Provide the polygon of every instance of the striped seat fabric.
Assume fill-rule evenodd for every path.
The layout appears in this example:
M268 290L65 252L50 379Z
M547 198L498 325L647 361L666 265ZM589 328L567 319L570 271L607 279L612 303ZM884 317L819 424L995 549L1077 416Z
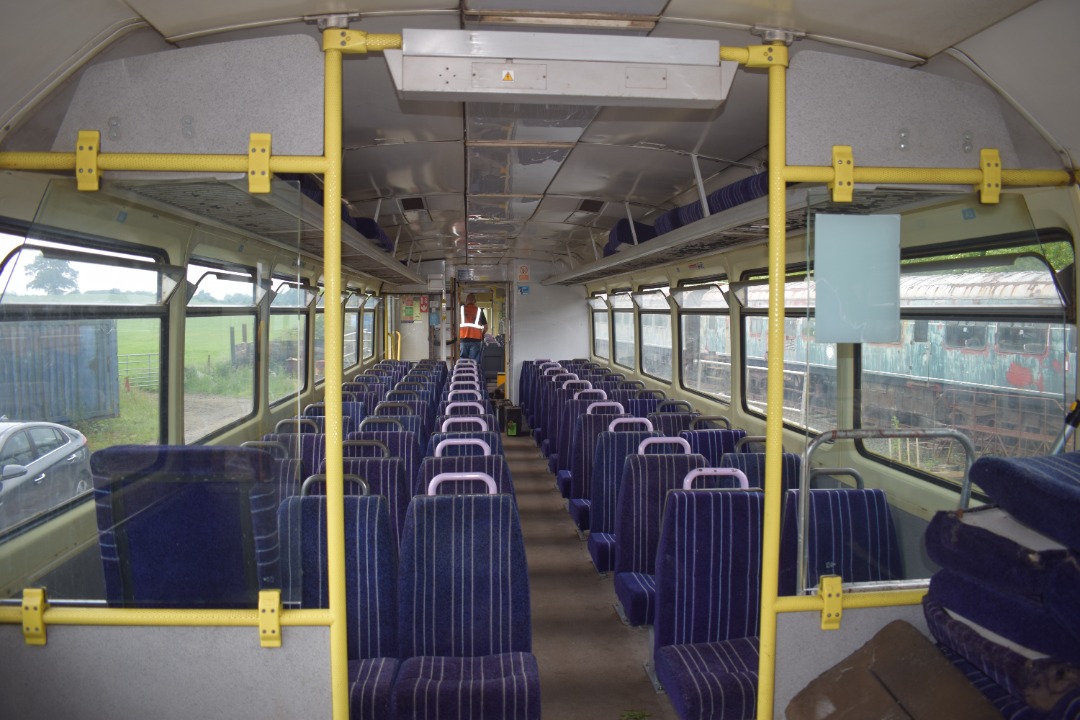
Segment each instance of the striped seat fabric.
M904 578L902 559L897 535L885 493L879 489L814 489L809 494L809 532L807 540L809 562L806 587L816 587L822 575L840 575L845 583L897 580ZM792 490L785 493L780 548L780 595L795 595L796 589L799 491Z
M257 449L236 447L119 445L99 450L90 457L107 603L119 607L255 608L260 588L279 588L279 540L276 519L278 484L274 476L270 453Z
M654 579L656 552L665 500L668 492L682 486L683 479L691 470L708 466L704 456L693 454L669 454L645 455L635 454L627 457L619 487L614 524L615 542L614 589L626 620L633 626L649 624L653 621L653 606L655 595Z
M733 490L673 490L668 496L656 561L656 608L654 634L654 663L657 676L681 718L737 720L755 717L758 653L761 541L764 498L761 492Z
M507 494L417 496L409 506L402 546L399 582L399 635L403 660L394 692L395 718L497 718L534 720L540 718L539 672L531 648L531 627L527 569L520 524L513 498Z
M384 496L345 496L345 527L346 601L350 690L350 715L352 719L379 720L390 717L393 685L398 666L396 634L396 553L391 533L388 504ZM283 564L283 586L286 594L299 600L303 608L328 608L326 498L322 496L290 497L279 508L279 523L287 556Z

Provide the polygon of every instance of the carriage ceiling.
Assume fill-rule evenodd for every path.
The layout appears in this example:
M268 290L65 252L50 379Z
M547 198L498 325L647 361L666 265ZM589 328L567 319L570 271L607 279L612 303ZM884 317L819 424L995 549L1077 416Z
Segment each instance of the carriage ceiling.
M765 167L766 154L766 78L762 72L739 69L726 103L716 110L514 104L497 102L403 101L394 91L382 56L347 56L344 68L344 196L353 215L375 217L397 244L398 260L449 260L479 268L525 260L557 262L564 268L594 261L615 221L629 214L648 223L665 210L697 198L692 159L696 155L707 192ZM2 53L18 53L25 72L0 75L0 120L14 128L0 149L41 149L52 141L39 130L19 134L18 125L29 111L38 113L34 125L58 124L61 111L42 99L51 85L61 86L65 70L93 60L95 45L107 47L104 57L269 35L319 32L303 18L341 12L359 13L350 27L371 32L398 32L404 28L558 29L563 31L717 39L727 45L757 44L754 26L782 27L802 34L791 51L826 49L914 66L928 60L955 74L956 64L942 61L942 54L958 47L991 70L1036 115L1065 119L1076 114L1051 110L1009 60L999 49L1003 38L978 33L1007 17L1016 33L1024 32L1026 18L1047 10L1079 16L1069 0L743 0L734 3L709 0L471 0L455 3L426 0L229 0L44 0L39 4L9 3L0 35ZM1073 69L1048 68L1046 82L1069 84L1063 98L1078 112ZM1074 126L1053 128L1062 144L1076 149ZM1041 38L1030 37L1030 47L1040 48Z

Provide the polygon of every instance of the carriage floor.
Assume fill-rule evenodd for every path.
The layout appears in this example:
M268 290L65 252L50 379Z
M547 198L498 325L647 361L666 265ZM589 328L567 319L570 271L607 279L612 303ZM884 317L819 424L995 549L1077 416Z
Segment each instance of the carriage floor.
M504 437L504 449L517 494L529 570L532 615L533 649L539 663L543 717L564 720L677 720L666 694L656 694L642 666L649 652L649 630L624 626L614 610L615 597L611 576L599 577L554 485L554 479L530 437Z

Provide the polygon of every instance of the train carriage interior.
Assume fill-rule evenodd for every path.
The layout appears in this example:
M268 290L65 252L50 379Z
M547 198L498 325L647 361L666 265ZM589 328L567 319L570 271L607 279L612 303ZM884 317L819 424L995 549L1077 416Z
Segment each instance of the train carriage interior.
M1075 261L1080 224L1080 60L1073 51L1080 13L1075 0L793 0L785 3L694 0L408 0L403 2L53 0L4 4L0 39L0 299L0 718L253 717L696 720L940 717L1080 720L1080 474Z

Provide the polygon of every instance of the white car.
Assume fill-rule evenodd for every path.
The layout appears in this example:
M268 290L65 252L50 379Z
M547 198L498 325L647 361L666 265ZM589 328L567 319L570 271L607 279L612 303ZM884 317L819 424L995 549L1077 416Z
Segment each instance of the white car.
M56 507L77 496L89 491L93 486L89 460L90 453L85 436L77 430L59 424L44 422L0 422L0 532Z

